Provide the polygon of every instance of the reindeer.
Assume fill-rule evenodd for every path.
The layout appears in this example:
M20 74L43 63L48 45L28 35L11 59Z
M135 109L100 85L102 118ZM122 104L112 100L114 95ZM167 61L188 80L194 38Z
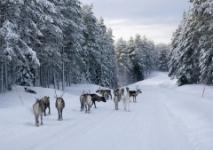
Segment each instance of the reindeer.
M113 91L114 95L114 100L113 98L115 105L115 110L118 110L119 109L119 105L118 107L120 101L121 101L122 90L118 88L119 89L116 89Z
M92 96L92 101L95 108L98 108L96 106L96 102L101 102L101 101L105 103L106 103L106 101L105 97L97 95L98 94L90 94L91 98Z
M35 103L33 105L33 111L35 118L35 124L38 128L39 126L39 116L40 118L40 125L43 125L43 116L44 104L42 100L38 99L37 99Z
M130 111L130 101L129 92L129 88L127 87L122 89L121 90L121 98L123 102L124 110L126 111Z
M83 111L85 107L85 113L90 113L90 110L93 104L92 98L90 94L83 94L80 96L81 110L82 111Z
M48 107L49 113L48 111L49 116L51 114L50 109L50 98L51 97L45 96L41 99L43 101L44 107L44 116L46 116L46 110Z
M63 120L63 115L62 117L63 110L65 107L65 102L63 98L63 96L64 92L59 98L57 95L55 90L55 94L56 98L55 106L58 112L58 118L59 122L61 120Z
M138 88L135 92L135 90L131 91L130 89L129 93L129 97L133 97L133 102L136 103L137 101L136 102L136 97L141 93L143 92L139 89Z
M25 92L32 94L37 94L37 92L33 90L26 87L24 88L25 90Z
M107 99L109 99L109 96L112 100L112 97L111 90L109 90L105 89L107 90L101 89L100 88L95 92L98 93Z

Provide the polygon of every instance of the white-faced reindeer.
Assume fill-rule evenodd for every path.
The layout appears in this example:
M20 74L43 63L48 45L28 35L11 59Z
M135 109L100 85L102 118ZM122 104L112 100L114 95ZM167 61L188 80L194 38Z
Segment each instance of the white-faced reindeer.
M59 98L57 95L55 90L55 94L56 100L55 105L58 112L58 118L59 122L61 120L63 120L63 110L65 107L65 102L63 98L63 96L64 92Z
M119 88L115 90L114 91L114 96L115 110L116 110L120 109L118 107L119 102L121 101L123 102L123 106L125 111L130 111L130 103L129 92L129 88L127 87L125 88Z
M136 90L130 90L129 93L129 97L133 97L133 102L136 103L138 101L136 99L139 94L143 92L139 89Z
M83 93L80 97L81 111L84 111L84 107L85 109L85 113L90 113L91 108L93 104L92 98L90 94L85 94Z
M128 87L121 89L122 91L121 99L122 99L125 112L126 111L130 111L130 101L129 92L129 88Z
M44 111L43 109L44 113L44 116L46 116L46 109L48 108L49 111L48 112L49 116L51 114L50 107L50 97L46 96L45 96L42 98L41 99L44 105Z
M35 124L38 128L39 124L42 125L43 125L43 116L44 104L42 100L38 99L37 99L35 103L33 105L33 111L35 119ZM40 124L39 121L39 116L40 118Z

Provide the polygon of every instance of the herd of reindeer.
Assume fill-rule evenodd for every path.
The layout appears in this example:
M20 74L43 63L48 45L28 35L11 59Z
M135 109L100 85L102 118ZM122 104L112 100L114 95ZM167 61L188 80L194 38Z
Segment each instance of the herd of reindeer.
M108 98L113 99L116 112L118 109L119 111L119 103L123 101L123 106L125 111L129 111L130 107L131 99L132 97L133 102L136 103L136 97L143 92L139 89L135 90L131 90L127 87L123 88L120 88L113 90L114 97L112 97L111 90L107 89L100 89L100 88L95 92L97 93L92 94L89 92L82 92L81 96L80 97L80 109L81 111L85 111L85 113L90 113L90 111L93 105L96 109L96 102L107 102ZM49 116L51 114L50 103L50 97L46 96L44 96L44 97L40 99L36 99L36 101L33 105L33 111L35 118L35 124L36 126L43 125L43 115L46 116L46 112L48 108L48 112ZM56 100L55 102L55 106L58 112L58 121L63 120L63 110L65 107L65 102L63 98L63 93L61 96L57 96L56 91L55 90L55 96ZM25 88L25 91L34 94L36 94L36 92L30 89Z

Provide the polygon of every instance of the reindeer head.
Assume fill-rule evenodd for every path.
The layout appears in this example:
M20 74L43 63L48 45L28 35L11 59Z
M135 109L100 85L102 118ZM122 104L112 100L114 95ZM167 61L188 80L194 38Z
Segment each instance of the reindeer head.
M107 102L105 98L106 97L101 97L101 101L103 102Z
M41 98L35 98L36 100L36 102L42 110L43 112L44 110L44 103Z
M50 100L50 97L48 96L47 95L47 99Z
M137 89L137 93L139 94L143 92L139 89Z
M129 87L126 87L127 92L129 92Z

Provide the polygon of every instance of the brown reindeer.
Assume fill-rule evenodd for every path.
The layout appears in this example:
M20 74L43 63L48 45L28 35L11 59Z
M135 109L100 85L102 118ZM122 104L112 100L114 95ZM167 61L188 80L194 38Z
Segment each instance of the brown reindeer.
M136 102L136 98L141 92L142 94L142 91L138 89L136 90L130 90L129 93L129 97L133 97L133 102L136 103L137 101Z
M44 96L41 100L43 101L44 107L44 116L46 116L46 109L48 108L49 111L48 112L49 116L51 114L50 107L50 97L46 96Z
M58 118L59 122L61 120L63 120L63 116L62 113L63 115L63 110L65 107L65 102L63 98L62 99L63 95L62 93L62 96L58 97L55 91L56 97L56 99L55 106L58 112Z
M119 102L121 101L122 91L122 90L118 88L119 89L116 89L113 91L114 95L114 100L113 98L115 105L115 110L118 110L119 108Z
M35 124L38 128L39 124L39 116L40 118L40 125L43 125L43 116L44 104L42 100L37 99L35 103L33 105L33 111L35 119Z
M106 90L102 89L99 89L95 92L98 93L104 97L106 98L104 99L109 99L109 96L112 100L112 97L111 90L107 90L106 88Z
M120 108L118 106L120 101L121 101L124 94L124 88L118 88L113 91L114 95L114 99L113 100L115 104L115 110L118 110Z

